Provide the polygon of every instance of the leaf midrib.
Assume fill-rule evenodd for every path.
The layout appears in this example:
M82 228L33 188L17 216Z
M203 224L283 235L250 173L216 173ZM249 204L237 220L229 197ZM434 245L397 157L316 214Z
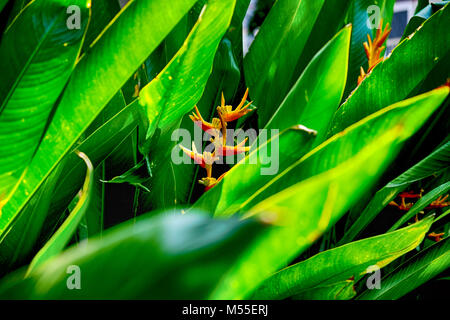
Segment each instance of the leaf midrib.
M51 32L54 28L56 24L56 20L60 17L57 14L52 20L48 27L30 56L13 84L5 98L0 107L0 116L6 107L11 98L15 92L16 89L19 85L29 68L32 64L32 62L46 41Z

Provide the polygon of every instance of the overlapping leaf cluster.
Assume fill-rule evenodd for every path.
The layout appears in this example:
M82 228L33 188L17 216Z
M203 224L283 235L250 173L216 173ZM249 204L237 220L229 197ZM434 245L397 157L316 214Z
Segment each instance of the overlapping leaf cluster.
M248 13L249 0L131 0L122 8L118 1L88 0L0 1L1 17L0 57L0 298L61 299L244 299L392 299L423 296L421 285L431 281L438 285L446 282L438 277L450 266L448 205L450 148L448 128L450 33L445 31L450 20L449 1L430 4L421 0L400 42L388 56L383 53L393 14L394 0L275 0L245 56L242 34L244 16ZM209 154L191 147L191 141L175 141L174 133L179 127L193 133L196 124L211 134L215 149ZM269 137L259 136L251 147L227 139L226 128L233 126L237 129L277 129L278 133ZM67 267L75 264L82 270L82 290L67 290ZM382 290L368 290L364 283L369 269L383 268ZM216 158L240 153L245 158L230 168L223 166L211 171ZM368 8L375 5L380 8L380 27L372 30L367 26ZM195 163L177 165L170 159L173 152L181 153L178 144ZM79 7L79 28L68 28L69 6Z

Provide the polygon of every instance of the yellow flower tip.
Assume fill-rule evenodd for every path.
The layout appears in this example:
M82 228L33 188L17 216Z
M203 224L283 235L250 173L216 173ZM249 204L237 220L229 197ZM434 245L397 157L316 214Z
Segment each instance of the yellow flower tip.
M246 100L248 96L249 89L247 88L243 97L241 101L234 111L233 112L233 107L229 105L225 105L225 101L223 97L223 92L222 95L222 102L221 106L218 106L217 109L218 112L220 117L226 122L230 122L240 118L241 117L252 111L247 108L252 104L252 102L248 103L245 107L243 107Z
M366 75L366 74L363 67L360 67L360 74L358 78L358 85L365 79Z
M212 177L205 177L198 181L199 183L205 186L205 192L212 188L213 187L218 183L218 180Z
M220 120L216 118L213 119L212 123L210 123L204 120L199 111L196 105L195 108L195 112L194 112L190 115L189 116L192 121L200 127L203 131L214 130L219 129L219 131L222 127Z
M220 129L222 128L222 124L220 119L218 118L213 118L212 121L212 126L216 129Z
M192 143L192 151L184 147L180 144L178 145L183 152L189 157L197 164L201 166L203 168L205 168L206 163L205 165L204 157L200 154L198 153L194 143Z
M248 96L249 90L248 88L247 88L242 99L240 103L236 109L238 109L242 108L242 107L244 104Z
M206 186L207 187L211 186L217 183L217 180L215 178L211 177L205 177L200 180L199 179L199 183Z

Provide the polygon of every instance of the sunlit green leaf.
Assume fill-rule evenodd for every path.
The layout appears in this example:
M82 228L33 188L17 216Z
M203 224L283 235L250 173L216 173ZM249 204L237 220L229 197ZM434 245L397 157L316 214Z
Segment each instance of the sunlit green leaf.
M266 280L253 296L254 299L281 299L293 296L309 290L315 287L328 285L354 277L357 282L366 272L368 267L375 266L381 268L418 246L424 238L431 225L433 219L428 218L406 228L390 233L358 241L320 253L306 260L279 271Z
M0 285L0 297L11 299L23 298L42 299L100 299L105 298L128 299L138 298L157 299L197 299L206 298L230 265L263 229L261 224L251 221L242 222L237 219L213 220L203 214L173 215L163 213L154 217L147 215L138 219L135 224L131 223L120 225L105 234L102 239L90 239L86 247L74 247L32 271L25 280L21 273L4 280ZM81 281L82 290L67 290L67 267L77 265L82 272ZM123 275L130 272L134 273L124 286Z
M38 146L47 124L47 120L75 65L89 18L89 10L86 5L88 0L53 0L49 1L37 0L25 8L3 34L0 45L0 69L2 70L0 92L0 194L6 200L13 191L23 174ZM80 21L80 28L72 30L68 28L68 19L67 9L71 4L82 8L80 13L83 17Z
M450 163L450 142L448 142L433 152L421 161L391 181L376 193L364 210L360 214L358 218L346 232L342 239L338 243L343 244L349 242L356 238L364 229L381 211L385 207L401 192L414 182L418 181L437 173L442 170L448 167Z
M245 217L258 217L266 222L274 225L255 241L249 249L243 252L239 261L223 277L221 283L211 297L215 299L240 299L248 297L259 285L263 280L279 269L286 266L294 257L302 252L313 243L348 210L375 181L393 154L395 143L401 133L398 128L387 132L371 143L355 156L335 168L312 177L278 193L250 208Z
M178 1L174 4L163 1L139 0L141 1L130 1L117 17L107 28L89 51L78 63L74 71L42 142L31 163L23 180L11 198L2 209L2 215L0 219L0 232L4 232L6 228L16 217L20 211L42 183L59 162L71 149L83 132L133 73L156 47L176 23L189 9L193 4L195 0L188 0Z
M373 70L343 104L335 114L330 131L330 135L340 132L353 123L372 113L385 107L421 92L416 92L426 78L429 86L433 84L436 88L445 83L448 73L445 66L448 62L450 51L450 33L444 33L439 37L435 37L436 30L444 30L450 18L450 6L446 5L423 24L421 28L398 45L388 58L376 66Z
M422 251L415 256L408 260L393 271L381 279L382 286L380 290L366 290L356 298L363 300L385 300L398 299L449 268L450 266L450 242L448 237Z

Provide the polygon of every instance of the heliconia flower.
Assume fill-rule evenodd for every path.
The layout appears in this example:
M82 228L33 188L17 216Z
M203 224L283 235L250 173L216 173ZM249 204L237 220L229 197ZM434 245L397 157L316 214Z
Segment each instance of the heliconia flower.
M383 20L380 21L380 26L377 30L376 35L373 42L369 34L367 34L368 42L364 42L363 47L364 45L365 52L368 59L368 63L369 67L367 73L370 73L375 66L385 59L381 55L385 48L383 45L390 33L391 29L388 22L384 30L383 29ZM366 73L361 66L360 72L360 76L358 78L358 83L359 85L366 76Z
M219 130L223 127L222 126L220 119L216 118L213 118L212 123L205 121L202 117L196 105L195 108L195 114L194 112L190 115L189 116L192 121L199 126L202 130L206 131L211 130Z
M433 239L436 242L438 242L442 240L442 237L446 234L444 233L437 233L433 232L429 234L428 233L428 237Z
M401 198L401 203L400 205L395 202L396 201L391 201L388 205L395 206L400 210L404 211L408 211L413 205L413 203L406 203L404 197Z
M420 193L418 194L416 194L412 191L403 192L398 195L399 197L404 198L421 198L422 196L422 194L424 190L422 189Z
M214 152L212 153L204 152L203 154L199 154L196 149L194 142L192 145L192 151L180 145L180 147L184 153L194 160L194 162L206 170L207 176L198 181L199 183L205 185L205 191L209 190L219 182L223 178L224 174L217 179L212 176L212 166L215 161L219 159L219 156L230 156L248 152L250 148L244 146L248 139L248 138L235 146L229 146L226 144L227 138L227 122L233 121L245 115L253 110L248 109L252 102L251 102L244 106L244 104L248 96L248 87L243 98L239 105L233 110L232 106L225 105L225 99L222 91L221 106L217 107L219 118L213 118L211 123L204 120L196 105L195 110L190 116L191 120L204 131L208 133L212 136L211 140L214 144Z
M425 208L428 209L441 208L445 207L450 206L450 202L445 202L445 201L448 197L448 195L447 195L444 197L440 196L428 206Z
M230 156L248 152L250 148L249 147L245 147L245 143L247 142L248 138L246 138L246 139L237 145L235 146L231 146L223 145L221 139L216 139L212 140L215 146L215 153L219 156Z
M225 104L225 99L222 91L221 106L217 107L218 112L219 114L225 122L230 122L240 118L248 113L253 110L248 109L252 102L249 102L245 107L244 104L248 95L248 87L247 89L242 100L235 110L232 110L232 106L226 105Z
M388 22L384 30L383 29L383 20L380 21L380 26L377 30L375 38L374 37L373 43L369 34L367 35L368 41L364 43L364 46L367 58L369 59L369 67L368 72L370 72L377 64L384 59L380 56L385 48L383 45L390 33L391 29Z
M212 177L205 177L198 181L199 183L205 186L205 192L209 190L219 183L223 178L225 176L226 172L225 172L217 179L216 179Z
M367 74L366 74L364 69L361 65L360 70L360 75L358 77L358 85L363 81Z
M210 168L214 162L219 159L218 157L208 152L204 152L203 155L198 153L194 143L192 143L192 151L180 145L179 146L183 152L191 158L195 163L208 170L209 166Z

